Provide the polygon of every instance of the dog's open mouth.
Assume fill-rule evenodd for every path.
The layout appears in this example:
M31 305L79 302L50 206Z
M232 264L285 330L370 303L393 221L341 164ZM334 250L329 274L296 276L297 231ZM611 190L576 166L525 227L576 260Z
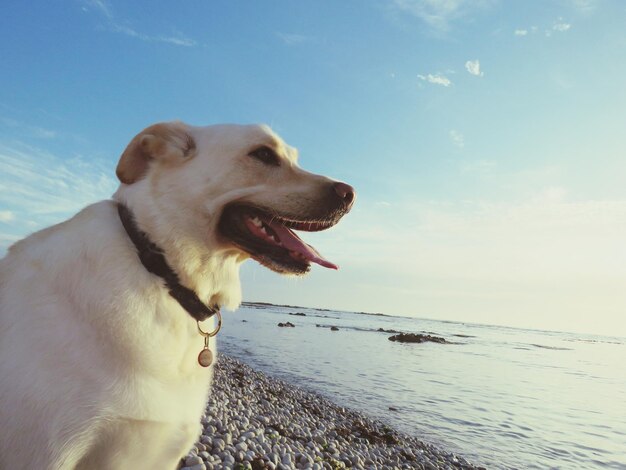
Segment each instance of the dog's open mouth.
M237 204L229 206L224 209L219 224L220 233L260 263L277 272L284 274L304 274L310 270L311 263L315 263L327 268L338 269L336 265L322 257L313 247L307 244L296 235L293 230L307 231L311 232L324 230L334 225L339 217L334 220L299 220L295 218L279 216L261 208Z

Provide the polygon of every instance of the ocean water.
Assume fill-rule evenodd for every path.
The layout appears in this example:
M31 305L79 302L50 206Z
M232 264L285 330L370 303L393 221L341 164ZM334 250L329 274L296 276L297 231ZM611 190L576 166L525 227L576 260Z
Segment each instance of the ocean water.
M381 316L293 307L266 306L249 304L232 313L224 313L224 327L219 336L218 348L260 370L326 396L337 404L362 411L422 440L464 456L472 462L490 468L626 469L626 338L617 338L397 317ZM454 344L405 344L388 341L389 333L377 332L378 328L438 335ZM288 321L296 328L278 328L277 323ZM330 331L330 325L338 326L339 331ZM307 316L288 315L300 312Z

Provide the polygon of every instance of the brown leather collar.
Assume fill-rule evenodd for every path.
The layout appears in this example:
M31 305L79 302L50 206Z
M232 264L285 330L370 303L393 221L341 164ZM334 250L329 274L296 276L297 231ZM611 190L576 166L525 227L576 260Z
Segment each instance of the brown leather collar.
M169 265L166 260L163 250L150 240L147 234L139 229L136 224L132 212L124 205L118 202L118 211L120 219L130 239L136 247L139 259L147 271L158 276L164 280L170 294L196 321L201 322L209 318L219 312L219 305L207 306L200 300L194 291L180 284L178 276Z

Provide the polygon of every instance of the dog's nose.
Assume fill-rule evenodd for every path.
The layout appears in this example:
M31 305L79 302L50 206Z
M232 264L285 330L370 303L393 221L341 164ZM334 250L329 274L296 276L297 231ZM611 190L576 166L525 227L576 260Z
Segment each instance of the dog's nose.
M334 185L334 189L336 193L343 201L345 205L349 207L353 202L355 198L355 191L353 187L345 183L341 182L336 182Z

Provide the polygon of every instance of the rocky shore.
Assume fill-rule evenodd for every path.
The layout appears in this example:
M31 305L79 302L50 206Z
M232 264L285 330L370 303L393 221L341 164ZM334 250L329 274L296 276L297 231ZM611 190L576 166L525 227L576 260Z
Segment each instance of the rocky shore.
M344 468L367 469L480 469L461 457L438 449L409 436L403 435L358 413L338 406L323 398L277 379L271 378L226 355L221 355L217 364L210 399L203 420L203 434L190 453L184 460L184 470L225 469L335 469Z

